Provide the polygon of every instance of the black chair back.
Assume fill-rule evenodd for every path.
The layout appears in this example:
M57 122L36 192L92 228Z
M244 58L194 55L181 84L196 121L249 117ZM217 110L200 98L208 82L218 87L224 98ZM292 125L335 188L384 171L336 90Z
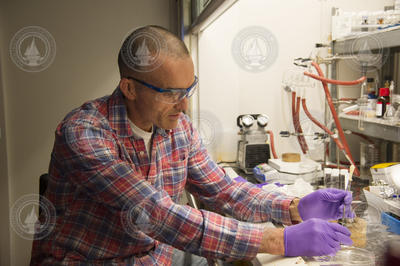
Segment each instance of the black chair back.
M43 196L47 188L48 182L48 178L49 178L47 173L40 175L39 184L39 195L42 196ZM39 217L41 213L42 212L41 208L40 199L39 200Z

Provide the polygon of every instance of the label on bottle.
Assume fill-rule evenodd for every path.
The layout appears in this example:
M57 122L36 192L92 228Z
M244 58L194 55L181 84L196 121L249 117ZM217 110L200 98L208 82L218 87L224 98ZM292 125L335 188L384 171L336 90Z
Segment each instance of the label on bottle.
M383 105L382 107L382 102L378 102L376 105L376 116L378 117L382 117L383 113L382 115L382 109Z

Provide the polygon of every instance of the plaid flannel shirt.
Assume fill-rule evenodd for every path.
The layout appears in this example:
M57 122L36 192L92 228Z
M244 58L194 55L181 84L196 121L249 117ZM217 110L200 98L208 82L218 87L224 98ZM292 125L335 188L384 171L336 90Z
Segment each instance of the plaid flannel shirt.
M126 108L121 91L118 87L111 96L106 96L84 104L67 115L57 128L49 169L49 183L45 196L55 206L57 215L54 230L45 238L33 241L31 265L170 265L174 247L205 257L224 259L250 259L257 255L263 233L263 226L256 223L274 220L290 225L289 205L293 198L277 193L268 193L248 183L238 183L229 178L219 166L211 160L198 134L187 117L182 115L176 128L169 131L155 127L151 151L151 161L147 155L143 139L139 139L134 136L128 121ZM185 205L178 205L185 188L209 206L226 213L238 219L225 217L209 211L195 209Z

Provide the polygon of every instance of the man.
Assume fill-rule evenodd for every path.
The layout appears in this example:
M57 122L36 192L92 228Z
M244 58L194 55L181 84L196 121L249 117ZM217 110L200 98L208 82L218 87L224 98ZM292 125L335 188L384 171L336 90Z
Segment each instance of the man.
M197 86L192 60L183 42L166 30L157 26L147 26L136 30L128 36L121 48L118 59L121 77L119 85L112 95L88 102L68 114L57 128L49 170L49 184L45 195L54 205L57 211L56 225L50 235L33 243L31 265L171 265L174 250L178 249L208 258L229 260L253 258L257 253L267 253L291 256L334 254L340 247L340 243L351 244L349 230L339 225L324 220L341 218L343 206L351 203L351 195L339 190L323 190L317 191L300 200L277 193L268 193L248 183L241 183L231 180L209 157L197 133L187 116L182 113L188 109L188 100ZM209 206L242 220L224 217L215 213L178 204L185 188ZM290 226L284 228L264 228L260 223L273 220Z

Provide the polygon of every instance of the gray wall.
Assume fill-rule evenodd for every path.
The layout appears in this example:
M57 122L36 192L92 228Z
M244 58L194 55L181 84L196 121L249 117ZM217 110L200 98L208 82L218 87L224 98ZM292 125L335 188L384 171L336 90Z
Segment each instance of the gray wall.
M7 171L7 157L5 129L5 118L4 97L4 88L3 69L3 65L2 63L7 55L7 50L1 49L3 45L4 41L3 35L4 29L0 26L0 95L0 210L2 215L0 215L0 237L2 240L0 243L0 265L10 265L10 241L9 218L9 183ZM3 8L0 8L0 25L5 25L4 24Z
M33 1L11 0L0 0L0 127L1 131L0 146L0 209L2 214L0 218L1 225L0 232L0 265L28 265L31 248L31 241L23 239L10 229L9 216L10 206L25 194L38 193L38 177L47 170L54 137L54 130L62 118L72 109L80 105L85 101L111 93L118 84L117 54L124 37L136 27L148 24L157 24L176 31L176 0L170 0L55 0L37 0ZM43 71L35 73L26 72L18 68L11 59L9 53L9 43L16 32L25 26L40 26L48 30L56 40L56 56L52 65Z

